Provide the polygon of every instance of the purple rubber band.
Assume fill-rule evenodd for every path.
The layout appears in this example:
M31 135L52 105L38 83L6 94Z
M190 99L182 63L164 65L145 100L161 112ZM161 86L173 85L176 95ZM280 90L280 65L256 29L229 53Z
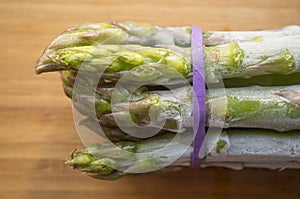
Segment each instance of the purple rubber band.
M204 62L203 44L202 35L202 29L194 26L192 28L191 46L192 52L193 74L193 94L194 92L193 99L194 106L193 117L193 127L194 135L193 152L192 156L191 167L199 167L203 160L204 156L204 147L202 147L204 142L206 131L205 133L206 113L206 96L205 85Z

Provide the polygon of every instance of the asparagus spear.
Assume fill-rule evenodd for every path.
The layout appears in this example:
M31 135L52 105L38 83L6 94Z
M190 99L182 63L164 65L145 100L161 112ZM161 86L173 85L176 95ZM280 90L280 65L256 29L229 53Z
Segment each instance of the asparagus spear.
M47 49L59 49L76 46L102 44L134 44L146 46L167 45L174 45L182 47L188 47L192 45L190 44L191 38L191 27L163 27L155 25L147 24L127 23L114 22L112 23L98 23L84 24L72 27L68 29L57 37L49 46ZM288 26L277 30L253 31L210 31L203 34L204 45L217 45L241 41L246 41L258 37L268 37L292 35L300 34L300 26Z
M226 88L224 97L224 90L220 89L210 89L207 93L206 107L207 111L207 126L226 128L232 127L255 128L266 128L281 131L286 131L296 129L300 129L300 84L288 87L259 87L237 88ZM193 106L192 99L192 90L188 87L184 87L172 90L177 96L169 97L173 94L169 91L152 92L153 94L142 100L129 103L129 110L138 115L144 116L141 122L154 126L159 126L162 121L167 120L164 127L168 130L177 132L183 131L185 127L192 127ZM117 117L119 121L125 118L124 113L121 111L110 114L106 114L102 117L114 118ZM122 107L127 106L120 103L113 106Z
M48 54L58 49L69 47L105 44L135 44L147 46L168 45L176 45L182 47L188 47L192 45L190 44L191 38L191 27L164 27L148 24L126 23L120 23L114 22L112 23L100 23L84 24L72 27L65 31L56 38L52 42L45 51L39 62L41 62L46 59ZM241 41L246 41L258 37L263 37L293 35L300 34L300 26L289 26L278 30L256 31L246 31L242 32L234 31L229 32L215 31L210 31L204 34L204 45L217 45Z
M190 48L168 47L164 46L158 48L129 45L101 45L99 46L86 46L65 48L48 54L46 59L39 62L36 68L36 72L40 73L61 70L78 70L90 72L104 72L104 78L115 81L125 73L129 76L129 81L136 82L148 82L167 83L172 84L172 80L183 78L190 78L192 74L192 67L191 52ZM251 41L235 43L204 48L205 54L205 67L206 83L212 83L217 82L221 79L240 78L246 78L264 75L286 75L300 73L300 35L280 37L267 38Z
M177 48L173 50L162 48L155 48L136 46L120 46L106 45L104 46L87 46L63 49L55 52L54 54L48 55L48 59L39 64L36 69L37 73L68 69L75 70L75 71L79 70L91 72L104 72L104 79L115 81L121 77L125 72L132 76L132 78L139 82L144 81L150 81L162 78L165 83L173 79L184 78L191 75L191 66L190 59L186 59L187 55L186 49Z
M95 117L94 109L99 120L102 125L117 126L115 119L122 122L125 127L132 125L130 117L138 124L143 126L148 125L151 127L158 128L162 127L167 130L177 132L181 132L188 127L192 127L193 107L192 97L193 93L191 87L186 86L171 90L156 90L150 91L145 88L141 88L132 94L123 87L109 88L103 92L96 91L96 99L92 94L95 92L86 93L84 87L82 91L76 91L73 95L73 101L75 106L81 113L90 117ZM207 113L207 126L220 127L228 128L233 127L256 128L264 128L273 129L279 131L286 131L300 128L300 85L293 86L263 87L254 86L254 87L239 88L213 89L207 90L207 97L206 101ZM116 94L112 105L111 97L113 92ZM125 111L128 106L130 114ZM164 126L159 125L165 120ZM129 104L126 103L129 98ZM112 106L114 109L112 114Z
M43 56L39 60L40 63L47 59L49 53L50 55L54 50L62 49L68 47L85 46L89 45L110 44L137 44L146 46L165 45L170 45L189 46L190 40L191 27L169 28L165 28L153 25L147 24L123 23L117 23L115 22L110 24L108 23L101 23L85 24L69 28L64 32L54 39L52 43L48 47L45 51Z
M118 178L125 175L130 175L149 171L153 171L157 168L161 170L177 170L185 166L189 166L191 161L191 154L194 148L187 146L187 149L180 158L163 169L162 168L167 161L173 157L177 157L181 145L184 139L191 138L186 134L182 134L180 138L175 140L172 134L165 134L145 141L135 142L117 142L115 146L106 142L92 145L84 149L78 149L72 152L71 158L67 163L75 169L85 172L94 177L101 179L106 179L110 180ZM224 130L213 146L209 146L206 142L206 157L202 166L219 165L226 165L232 163L249 165L253 164L268 165L272 164L277 165L288 165L292 161L300 161L300 153L298 145L300 141L300 130L294 131L283 134L269 130L255 129L229 129ZM169 144L168 149L164 150L167 144Z
M278 86L291 85L298 84L300 79L300 73L294 73L296 74L286 75L264 75L248 78L239 78L223 79L224 86L227 87L245 87L254 85L263 86ZM70 87L73 87L74 83L76 79L77 75L76 71L63 70L65 71L61 71L61 77L63 82ZM112 82L104 79L99 79L98 89L102 88L113 87L116 85ZM89 82L89 78L86 78L87 83L86 84L83 80L81 83L86 85L87 84L92 85L92 82ZM146 86L152 90L159 89L159 87L157 86L152 87Z

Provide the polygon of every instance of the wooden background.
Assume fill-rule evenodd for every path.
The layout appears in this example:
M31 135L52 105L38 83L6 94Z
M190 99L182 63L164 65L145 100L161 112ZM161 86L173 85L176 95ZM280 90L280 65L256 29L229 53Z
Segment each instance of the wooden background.
M174 173L158 174L147 175L138 177L128 177L115 181L98 181L71 169L63 163L71 149L82 146L75 130L72 117L70 100L64 96L58 73L34 75L34 68L36 61L44 49L55 36L67 27L81 23L100 21L124 21L147 22L168 26L191 25L195 24L206 30L250 30L274 28L300 23L300 0L232 0L228 1L222 0L197 1L193 0L156 0L152 1L134 0L73 0L55 0L51 1L27 0L0 0L0 7L0 81L0 198L40 198L44 199L61 198L67 199L88 198L120 198L124 199L129 198L203 198L207 199L214 198L300 198L300 170L286 170L281 172L258 169L247 169L241 172L224 169L186 170Z

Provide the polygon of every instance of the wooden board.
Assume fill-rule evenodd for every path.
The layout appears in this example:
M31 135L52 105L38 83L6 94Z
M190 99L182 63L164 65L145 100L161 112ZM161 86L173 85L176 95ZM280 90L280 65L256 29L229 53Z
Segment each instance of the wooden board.
M85 1L81 0L47 0L43 1L35 0L0 0L0 42L1 46L0 55L1 70L0 75L0 161L0 198L24 198L28 199L41 198L45 199L60 198L68 199L87 198L137 198L208 198L300 198L299 184L300 180L300 170L271 171L260 169L247 169L243 171L234 171L226 169L219 169L185 170L173 173L147 175L136 177L128 177L115 181L98 181L71 169L63 163L71 149L82 146L73 125L70 101L64 96L58 73L38 75L33 74L36 61L50 41L67 27L81 23L100 21L125 21L148 22L156 24L171 26L190 25L194 24L200 26L205 30L252 30L274 28L295 24L299 25L300 13L300 0L255 0L251 1L239 0L224 1L220 0L201 1L189 0L170 0L166 1L158 0L149 1L133 0L89 0Z

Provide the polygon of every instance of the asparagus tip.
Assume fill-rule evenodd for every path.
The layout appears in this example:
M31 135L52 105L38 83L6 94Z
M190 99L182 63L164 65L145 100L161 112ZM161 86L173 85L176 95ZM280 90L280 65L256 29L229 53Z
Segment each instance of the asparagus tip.
M48 64L37 65L35 69L35 73L38 74L40 74L46 72L50 72L58 70L56 69L57 68L53 66L56 66L52 63L46 63Z

